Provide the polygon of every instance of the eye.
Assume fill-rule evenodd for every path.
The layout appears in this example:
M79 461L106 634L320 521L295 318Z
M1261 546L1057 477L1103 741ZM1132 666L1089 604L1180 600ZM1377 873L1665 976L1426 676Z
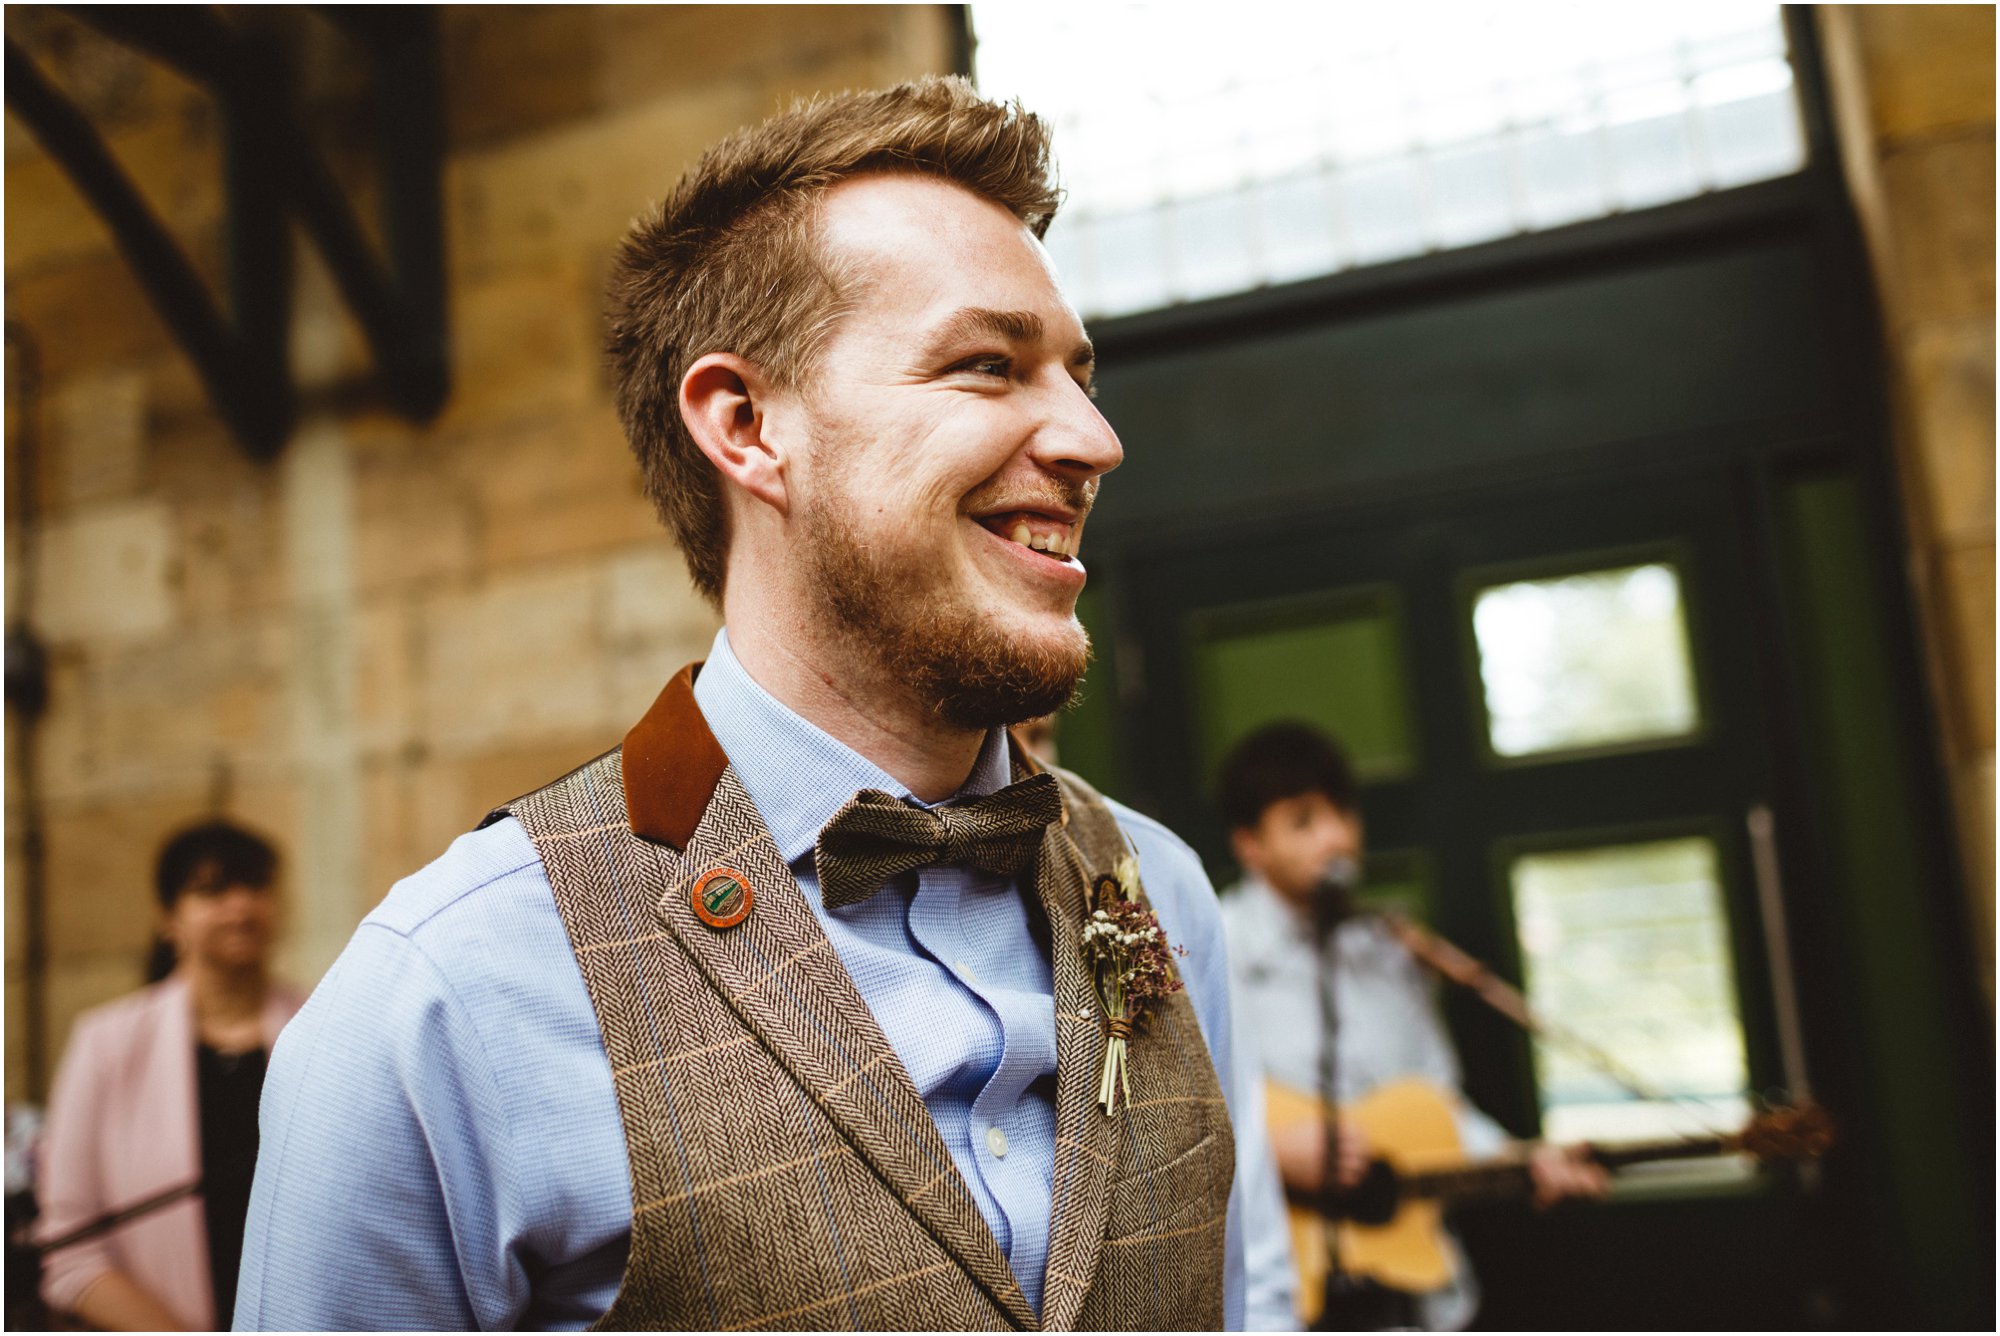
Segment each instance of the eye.
M1014 364L1011 358L1003 354L987 353L964 359L950 369L955 372L964 371L980 375L1007 378L1012 375Z

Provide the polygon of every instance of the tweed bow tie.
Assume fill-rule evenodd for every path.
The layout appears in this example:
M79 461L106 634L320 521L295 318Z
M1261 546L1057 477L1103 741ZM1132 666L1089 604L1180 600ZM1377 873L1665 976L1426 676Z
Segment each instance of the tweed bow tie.
M969 864L996 874L1011 875L1026 866L1038 851L1045 829L1062 815L1062 800L1055 777L1043 772L976 801L927 809L915 807L879 790L860 790L822 829L814 855L824 903L834 908L864 901L899 873L934 864Z

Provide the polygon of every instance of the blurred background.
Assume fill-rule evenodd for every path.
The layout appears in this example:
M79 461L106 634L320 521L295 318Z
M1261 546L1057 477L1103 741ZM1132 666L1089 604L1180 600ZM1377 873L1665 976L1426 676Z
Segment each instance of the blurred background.
M1057 736L1063 762L1184 834L1231 881L1212 781L1219 756L1260 723L1303 717L1342 737L1359 764L1371 846L1366 894L1422 917L1676 1098L1648 1106L1456 998L1446 1004L1473 1098L1521 1135L1618 1137L1688 1132L1689 1103L1726 1125L1763 1097L1812 1092L1840 1119L1841 1147L1813 1172L1671 1174L1594 1210L1463 1217L1493 1327L1991 1326L1993 1297L1994 509L1994 15L1990 6L1011 4L956 6L6 8L6 1096L10 1110L41 1102L75 1014L136 987L153 922L149 868L169 831L220 814L269 833L285 852L282 974L310 986L374 902L497 804L610 747L715 628L639 491L598 356L604 273L621 232L711 141L801 95L956 70L1052 119L1070 201L1047 241L1101 353L1101 402L1129 455L1092 521L1084 608L1099 657Z

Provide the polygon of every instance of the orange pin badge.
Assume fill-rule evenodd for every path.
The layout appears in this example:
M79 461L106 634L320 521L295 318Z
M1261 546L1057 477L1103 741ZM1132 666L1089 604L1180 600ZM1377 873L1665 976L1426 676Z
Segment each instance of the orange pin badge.
M727 929L740 923L751 911L753 895L748 877L728 867L719 867L704 874L694 885L691 900L693 911L708 925L717 929Z

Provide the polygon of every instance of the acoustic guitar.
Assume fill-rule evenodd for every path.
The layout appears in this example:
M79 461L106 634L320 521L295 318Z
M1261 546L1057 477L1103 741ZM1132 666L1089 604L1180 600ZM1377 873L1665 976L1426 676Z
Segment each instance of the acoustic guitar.
M1348 1273L1412 1295L1438 1290L1450 1281L1453 1263L1441 1226L1444 1206L1455 1201L1532 1195L1533 1179L1525 1153L1471 1161L1461 1151L1453 1096L1426 1081L1408 1079L1385 1084L1343 1110L1362 1131L1378 1157L1364 1182L1348 1196L1351 1216L1333 1223L1341 1266ZM1761 1112L1736 1134L1586 1148L1590 1157L1609 1171L1640 1163L1746 1153L1762 1161L1818 1158L1832 1143L1831 1121L1822 1109L1810 1104ZM1329 1263L1325 1223L1314 1204L1295 1205L1289 1210L1302 1318L1309 1326L1320 1315ZM1274 1133L1306 1122L1321 1126L1323 1104L1314 1096L1271 1081L1267 1086L1267 1115Z

